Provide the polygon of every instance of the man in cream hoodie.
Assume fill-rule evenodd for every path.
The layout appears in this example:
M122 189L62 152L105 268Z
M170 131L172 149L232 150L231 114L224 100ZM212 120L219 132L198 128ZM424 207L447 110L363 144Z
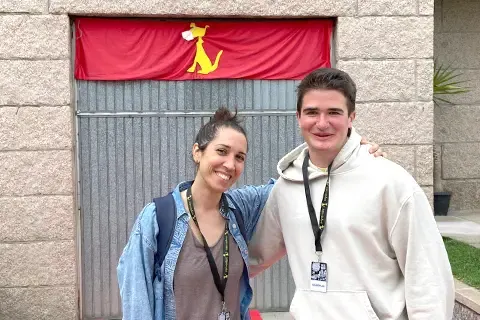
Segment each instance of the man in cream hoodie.
M298 320L324 319L333 320L351 319L360 320L415 319L450 320L453 314L454 296L453 279L447 255L427 198L417 183L403 168L384 158L370 155L365 145L360 145L360 137L351 126L355 116L355 84L348 74L336 69L319 69L308 75L298 86L297 118L300 129L306 142L289 153L278 163L279 178L270 195L249 246L252 273L256 274L271 266L287 252L296 288L289 312Z

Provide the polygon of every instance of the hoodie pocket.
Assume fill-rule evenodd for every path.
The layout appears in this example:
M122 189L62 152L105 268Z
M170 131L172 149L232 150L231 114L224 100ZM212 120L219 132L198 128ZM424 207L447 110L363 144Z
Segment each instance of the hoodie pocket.
M297 289L291 304L290 311L295 320L300 320L323 319L360 320L379 320L370 303L367 293L364 291L329 291L326 293Z

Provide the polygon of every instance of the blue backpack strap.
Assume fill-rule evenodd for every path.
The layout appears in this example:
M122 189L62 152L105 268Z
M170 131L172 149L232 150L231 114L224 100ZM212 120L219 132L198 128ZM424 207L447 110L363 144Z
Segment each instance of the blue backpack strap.
M234 204L235 208L233 210L237 223L237 224L244 239L247 244L249 239L247 238L245 225L244 221L243 216L238 208L238 206L237 204L230 195L226 193L226 195L230 201Z
M172 194L170 193L165 196L152 199L156 208L156 217L157 223L159 230L157 237L157 252L155 256L155 266L158 262L158 268L155 269L159 271L161 266L169 249L173 236L175 228L176 216L176 208L174 199ZM156 275L160 278L159 274Z

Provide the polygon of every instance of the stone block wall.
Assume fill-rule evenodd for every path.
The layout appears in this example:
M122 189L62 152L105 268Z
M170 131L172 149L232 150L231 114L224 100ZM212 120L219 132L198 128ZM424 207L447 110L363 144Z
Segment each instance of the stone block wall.
M73 161L73 143L70 64L70 29L68 15L50 15L46 1L0 1L0 110L0 319L77 319L77 282L76 263Z
M431 80L433 72L433 0L314 0L245 1L217 0L208 1L180 0L129 0L107 1L85 0L1 0L0 6L0 154L0 320L19 319L79 319L80 296L78 260L75 191L74 98L72 94L70 15L190 17L228 17L233 18L258 17L338 17L334 42L334 63L352 75L359 87L356 126L361 134L380 144L417 179L431 199L433 187L432 175L433 111Z
M436 165L436 189L452 192L451 208L455 211L462 210L469 211L473 210L480 211L480 65L480 2L472 0L435 0L435 39L434 54L439 62L456 68L463 74L461 79L470 81L466 84L470 89L468 93L456 96L447 97L455 105L442 104L435 106L435 148L438 158Z
M433 109L432 96L433 58L433 1L359 1L357 15L352 17L339 17L336 32L336 66L352 75L357 84L357 119L353 122L360 134L377 143L389 154L389 158L405 167L423 188L432 204L433 202Z

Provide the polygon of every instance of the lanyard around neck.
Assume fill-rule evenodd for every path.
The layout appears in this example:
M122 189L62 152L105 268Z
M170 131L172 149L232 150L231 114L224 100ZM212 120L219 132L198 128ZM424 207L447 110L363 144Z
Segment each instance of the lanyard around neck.
M213 256L206 240L201 231L196 217L192 198L191 187L189 187L186 194L187 196L187 202L192 219L197 227L201 235L204 247L215 285L218 291L222 297L222 302L225 302L225 297L224 297L226 285L228 277L229 259L229 238L228 221L226 221L225 228L223 246L223 278L221 279ZM227 200L222 196L223 201Z
M308 175L309 158L309 154L307 151L302 167L303 179L308 210L310 218L311 224L315 239L315 247L317 255L320 255L322 252L321 240L321 236L326 226L326 222L328 206L329 194L329 184L332 162L328 167L327 179L322 200L320 211L320 221L317 220L315 210L311 198Z

